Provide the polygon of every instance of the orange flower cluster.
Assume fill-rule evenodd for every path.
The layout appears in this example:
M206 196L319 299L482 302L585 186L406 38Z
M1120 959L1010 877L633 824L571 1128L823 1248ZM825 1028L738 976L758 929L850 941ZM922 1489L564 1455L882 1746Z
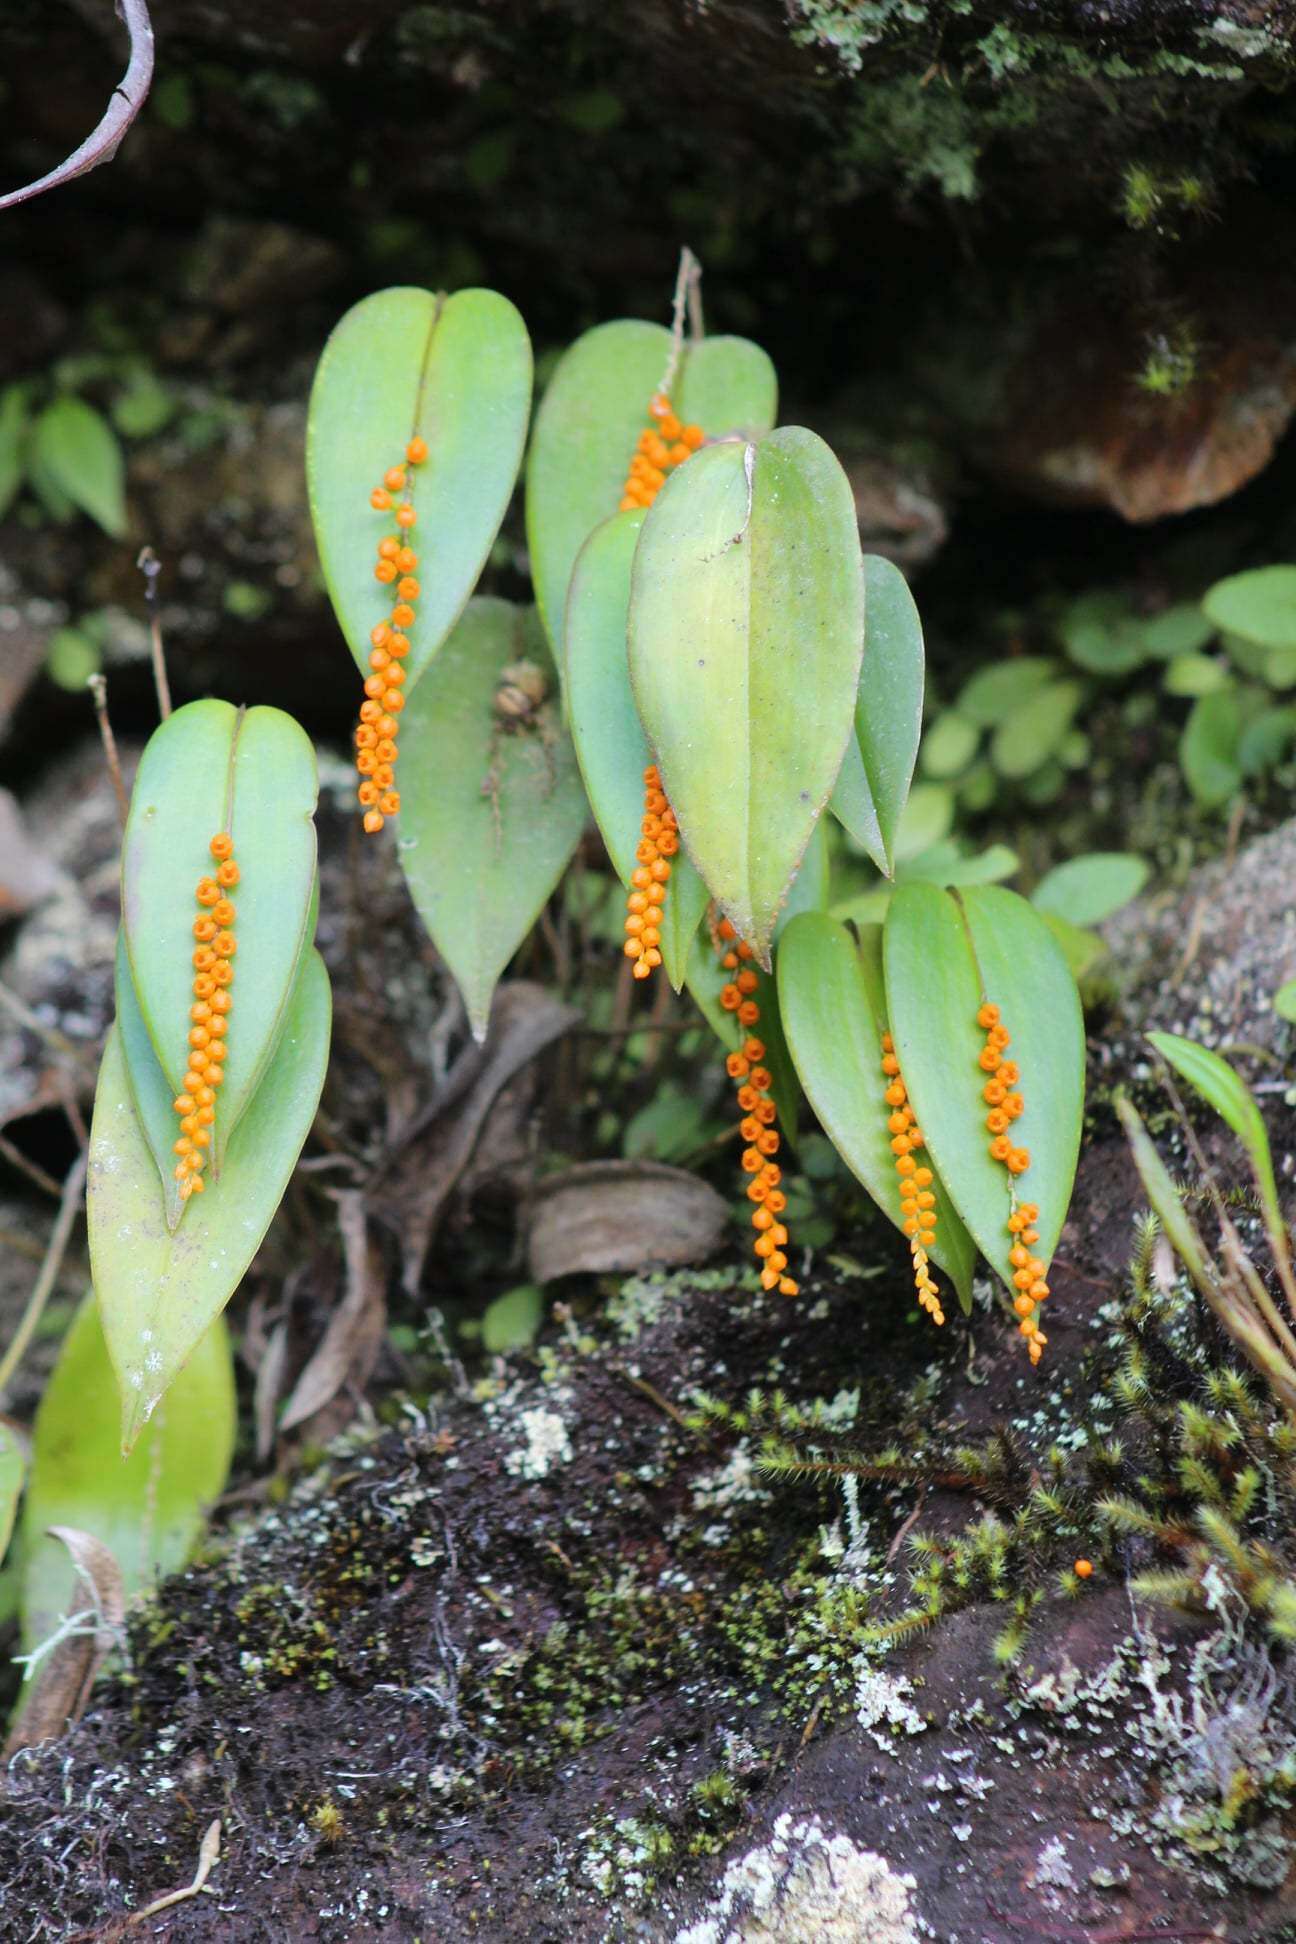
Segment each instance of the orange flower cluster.
M233 843L229 833L219 833L211 839L210 852L216 863L215 876L203 876L196 889L196 901L202 909L192 928L197 944L192 960L195 972L188 1038L188 1069L173 1107L179 1118L180 1134L173 1147L178 1160L173 1171L183 1200L205 1189L203 1173L214 1126L216 1093L222 1083L233 974L235 905L227 894L239 883L240 873L233 856Z
M704 441L704 432L696 425L684 425L673 412L669 397L663 392L656 392L648 405L651 422L640 435L618 506L621 511L650 506L671 470L683 463Z
M644 769L645 813L641 823L641 839L636 851L637 868L633 871L627 905L625 956L633 961L633 976L638 980L647 979L653 968L661 964L660 935L664 900L672 868L670 860L678 853L679 843L676 820L662 789L658 768L653 764Z
M929 1253L935 1239L937 1221L932 1170L915 1158L926 1145L910 1104L891 1034L882 1035L882 1070L888 1081L883 1097L891 1112L887 1123L899 1182L904 1231L908 1236L918 1302L939 1326L945 1319L937 1288L930 1272Z
M1000 1007L988 1000L977 1012L977 1022L987 1038L979 1059L980 1068L990 1076L983 1089L983 1097L990 1110L986 1117L991 1158L1005 1166L1014 1181L1030 1167L1030 1150L1012 1145L1007 1129L1024 1111L1023 1096L1016 1090L1021 1076L1016 1063L1003 1057L1012 1039L1001 1023ZM1038 1239L1038 1207L1028 1204L1015 1205L1006 1225L1015 1239L1009 1253L1015 1289L1014 1309L1020 1320L1020 1332L1027 1341L1032 1365L1038 1364L1047 1339L1038 1326L1038 1307L1050 1293L1045 1277L1045 1265L1030 1252Z
M721 959L722 968L732 975L721 991L720 1004L734 1015L747 1034L740 1050L729 1054L725 1066L730 1077L740 1082L736 1101L743 1114L739 1129L745 1144L741 1168L752 1178L747 1187L747 1198L755 1204L751 1221L757 1233L754 1248L761 1265L761 1287L792 1297L799 1293L799 1284L786 1273L788 1232L780 1218L787 1205L781 1186L781 1170L774 1159L781 1141L774 1123L778 1114L770 1092L773 1077L763 1063L766 1045L749 1030L759 1023L759 1007L755 997L759 976L750 962L753 948L738 939L732 923L726 919L717 926L718 939L728 947Z
M417 518L409 493L407 465L389 467L381 484L370 492L370 507L379 512L393 511L397 534L384 536L378 544L374 576L382 586L395 585L397 600L388 619L371 630L370 674L364 682L365 697L355 735L356 767L361 779L357 794L364 813L364 828L370 835L381 830L387 817L398 813L401 799L394 786L398 751L396 718L406 704L403 689L407 675L402 662L411 650L407 630L413 623L421 586L414 573L419 559L408 540ZM429 447L420 436L408 442L404 456L409 468L424 463Z

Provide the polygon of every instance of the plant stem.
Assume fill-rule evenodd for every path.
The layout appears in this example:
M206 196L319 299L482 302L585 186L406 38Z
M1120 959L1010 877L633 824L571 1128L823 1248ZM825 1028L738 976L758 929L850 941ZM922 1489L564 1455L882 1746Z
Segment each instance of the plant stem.
M64 1183L60 1205L43 1263L16 1332L0 1363L0 1396L5 1392L31 1340L57 1279L75 1220L79 1212L86 1178L88 1156L83 1151L72 1164Z
M87 683L92 695L106 760L113 783L118 805L120 822L125 828L128 812L128 801L123 779L118 752L108 713L106 677L100 672L88 677Z

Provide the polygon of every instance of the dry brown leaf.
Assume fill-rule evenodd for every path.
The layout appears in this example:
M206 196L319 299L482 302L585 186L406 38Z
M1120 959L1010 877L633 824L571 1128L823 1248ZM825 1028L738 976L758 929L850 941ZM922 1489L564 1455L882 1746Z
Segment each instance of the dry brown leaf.
M368 1239L364 1197L357 1189L338 1193L339 1225L344 1243L346 1286L344 1298L331 1317L320 1344L300 1374L280 1420L281 1432L304 1423L327 1405L345 1385L360 1393L369 1378L380 1350L387 1322L382 1256Z
M472 1156L493 1102L513 1077L580 1020L581 1015L536 983L518 980L502 985L496 993L485 1043L468 1045L454 1062L434 1102L402 1135L399 1159L393 1163L374 1198L390 1213L404 1249L402 1283L407 1294L416 1295L427 1251L446 1202Z
M29 1696L11 1730L0 1759L6 1759L19 1749L59 1738L80 1720L96 1677L109 1651L120 1643L125 1616L124 1584L121 1571L110 1549L90 1533L59 1525L48 1530L67 1547L84 1591L87 1620L75 1630L68 1629L39 1664Z
M648 1263L675 1265L693 1263L714 1252L724 1235L729 1213L727 1204L709 1185L683 1170L649 1161L605 1161L574 1167L544 1183L532 1202L528 1247L530 1270L535 1282L546 1283L564 1275L637 1269Z

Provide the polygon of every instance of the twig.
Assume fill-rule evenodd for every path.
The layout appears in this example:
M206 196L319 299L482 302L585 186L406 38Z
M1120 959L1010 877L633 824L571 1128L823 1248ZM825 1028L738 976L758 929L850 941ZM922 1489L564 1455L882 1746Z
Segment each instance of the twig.
M65 1180L60 1205L42 1267L15 1334L0 1364L0 1394L4 1393L27 1348L56 1282L75 1219L79 1213L87 1168L87 1154L83 1151L75 1160Z
M673 302L670 352L659 388L662 394L669 396L676 378L683 351L685 314L690 305L690 291L700 282L701 265L691 250L685 245L681 251ZM695 338L700 335L700 300L692 333Z
M145 545L135 563L145 578L145 598L149 613L152 666L160 716L164 722L172 712L172 706L157 601L157 583L161 570L161 563L151 547Z
M0 979L0 1005L29 1030L35 1033L53 1052L79 1059L82 1051L58 1029L41 1019L4 981Z
M125 22L130 40L130 53L126 73L114 90L108 108L90 136L56 168L35 181L0 198L0 210L15 206L89 171L112 158L146 98L152 77L154 56L154 36L145 0L117 0L116 11Z
M885 1558L885 1565L890 1566L898 1553L906 1538L920 1517L925 1500L926 1492L925 1486L920 1491L913 1510L902 1523L894 1535Z
M634 1388L644 1395L659 1409L673 1420L692 1438L698 1434L681 1412L648 1381L634 1374L625 1365L615 1364L609 1367Z
M0 1132L0 1156L25 1175L44 1191L57 1199L61 1197L62 1185L49 1173L27 1157L9 1138Z
M128 812L128 801L123 779L117 747L108 714L106 677L100 672L87 677L87 685L91 691L105 756L116 794L121 824L125 828Z

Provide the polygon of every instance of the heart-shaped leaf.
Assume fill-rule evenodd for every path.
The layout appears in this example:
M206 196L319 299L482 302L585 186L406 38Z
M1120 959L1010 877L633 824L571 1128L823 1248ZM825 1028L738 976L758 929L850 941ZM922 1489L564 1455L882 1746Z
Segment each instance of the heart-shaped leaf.
M228 1034L229 1053L216 1123L215 1165L218 1170L227 1143L259 1085L273 1053L307 939L315 877L316 839L313 818L318 789L314 750L298 724L285 712L260 706L243 712L224 702L204 699L177 710L151 737L139 766L123 847L123 921L135 994L154 1049L173 1094L178 1091L186 1067L192 993L196 885L215 868L208 845L217 832L230 831L241 876L235 891L237 956Z
M566 697L569 727L589 802L615 869L627 885L634 870L644 808L643 772L652 759L635 707L630 681L626 646L632 561L644 515L641 510L616 514L593 532L578 557L570 584L565 631ZM661 946L664 970L677 993L684 983L691 943L709 898L705 887L683 850L677 854L662 909Z
M526 476L527 534L536 599L556 656L561 654L561 633L569 580L579 551L590 533L617 509L638 438L648 421L648 402L661 385L671 354L671 334L659 326L636 319L603 324L585 333L560 359L537 412ZM682 421L699 425L709 439L735 433L754 438L773 427L777 403L777 381L767 354L748 340L721 336L684 346L671 399Z
M883 873L892 874L896 832L907 799L921 735L925 664L923 635L916 605L901 571L883 556L865 555L864 647L855 713L855 735L845 757L832 798L833 812Z
M1009 1174L990 1154L982 1090L988 1077L978 1064L986 1038L975 1017L985 1000L997 1002L1012 1041L1008 1057L1020 1067L1024 1112L1012 1129L1013 1143L1028 1148L1032 1165L1016 1182L1018 1197L1039 1206L1037 1255L1048 1263L1067 1212L1078 1153L1084 1097L1084 1029L1074 980L1044 918L1019 896L998 886L967 887L954 894L922 882L898 886L889 906L884 932L885 982L891 1025L902 1072L936 1167L958 1212L988 1262L1011 1287Z
M484 1039L495 984L558 882L581 836L587 809L571 740L560 719L556 687L540 633L524 610L497 598L473 600L442 651L436 675L416 693L402 719L402 835L397 852L419 914L461 989L475 1037ZM546 675L555 690L529 719L513 724L497 716L493 702L505 668L524 659Z
M368 497L389 468L403 464L406 444L418 434L428 445L428 458L409 474L417 521L413 536L422 591L411 628L407 675L411 688L438 650L472 593L507 509L522 458L530 409L533 358L522 316L506 298L488 289L467 289L447 298L408 286L375 293L354 306L335 327L321 357L311 394L307 442L308 489L322 569L339 624L358 666L367 675L371 629L390 612L391 598L373 576L377 543L391 532L391 515L372 510Z
M61 1618L85 1604L67 1546L48 1536L50 1527L75 1527L107 1546L119 1568L128 1600L184 1564L203 1531L208 1510L225 1485L234 1444L236 1404L230 1343L223 1318L208 1327L128 1458L121 1456L117 1394L94 1293L89 1294L72 1321L35 1419L30 1480L23 1510L22 1631L27 1650L49 1637Z
M712 895L766 968L776 916L834 783L852 728L863 643L863 577L853 494L839 463L816 434L786 427L753 447L728 444L702 449L666 483L644 522L633 567L629 641L631 678L638 709L689 854Z
M92 1130L87 1192L87 1214L92 1271L106 1338L122 1397L122 1449L129 1451L159 1401L237 1287L276 1211L314 1117L327 1063L330 1029L330 995L327 975L318 953L310 952L302 968L265 1081L230 1138L223 1169L187 1207L185 1219L172 1234L165 1221L155 1163L137 1118L116 1026L109 1035L100 1069Z
M889 1220L904 1230L885 1092L889 1082L881 1070L882 1036L889 1030L880 971L880 927L865 927L859 946L845 925L820 912L796 916L781 937L777 957L778 985L783 1024L800 1083L823 1128L848 1166ZM970 1309L975 1247L934 1168L937 1221L936 1242L929 1252L953 1282L964 1310Z

